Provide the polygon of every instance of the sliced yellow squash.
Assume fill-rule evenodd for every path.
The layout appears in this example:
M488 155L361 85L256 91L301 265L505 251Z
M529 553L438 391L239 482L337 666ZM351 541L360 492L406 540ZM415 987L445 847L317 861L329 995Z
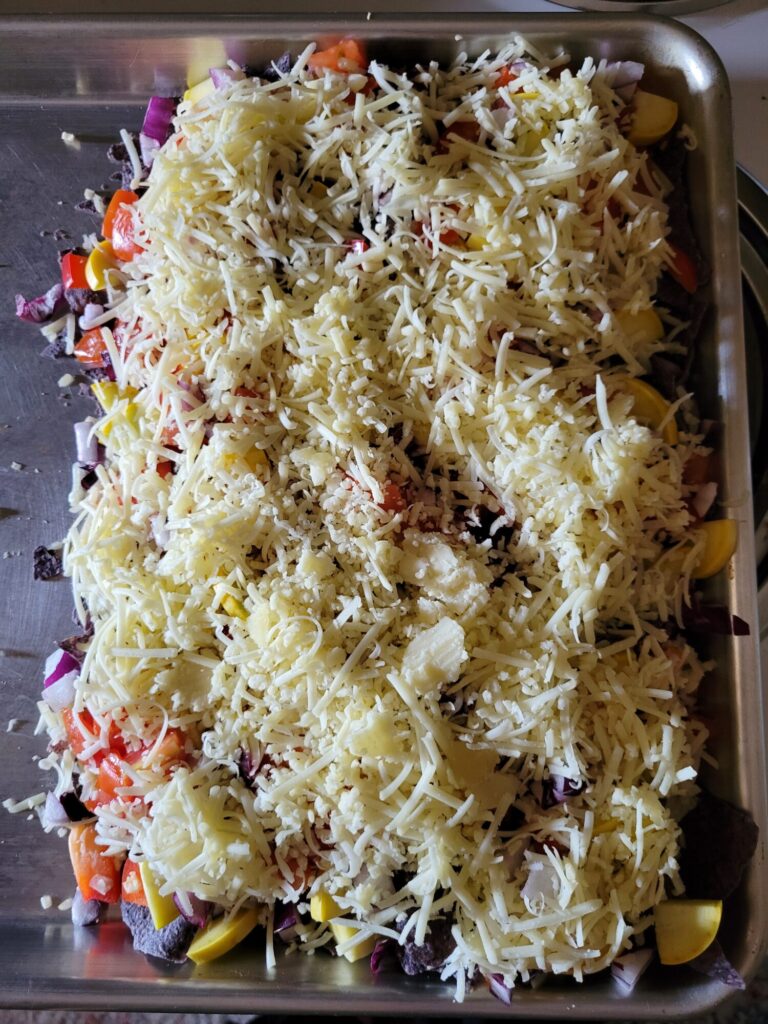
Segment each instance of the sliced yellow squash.
M638 89L635 93L633 100L634 111L631 128L628 135L629 141L637 146L648 146L658 141L674 127L678 116L678 106L676 102L665 97Z
M620 311L615 314L615 319L622 332L628 339L636 344L649 344L659 340L664 336L664 328L662 322L654 309L648 308L635 313L630 313L626 311Z
M139 868L142 885L154 926L159 930L169 924L179 916L179 911L170 895L161 895L155 878L148 864L143 861L139 863Z
M211 78L207 77L195 85L185 91L183 95L183 100L192 106L207 95L214 91L215 87Z
M229 594L224 594L221 598L220 603L225 612L231 616L245 620L249 616L243 604L236 598Z
M244 908L236 913L212 922L197 935L188 949L187 955L196 965L209 962L222 956L231 950L249 934L259 921L259 908Z
M375 936L368 936L349 948L342 954L349 962L353 963L371 954L376 944ZM337 946L352 939L359 934L358 929L347 925L332 923L330 927L337 944Z
M722 911L722 900L700 900L674 899L660 902L655 909L655 925L657 946L661 963L667 965L687 963L706 950L715 938L721 921Z
M669 404L658 391L645 381L637 378L626 378L622 384L622 389L633 397L633 415L640 422L657 431L668 414L670 408ZM678 430L674 417L670 417L663 426L662 437L669 444L675 444L678 439Z
M729 519L721 519L704 522L699 529L704 534L705 542L704 548L692 575L696 579L706 579L718 573L727 563L735 552L738 538L738 527L736 521Z
M310 900L310 917L315 921L319 923L325 923L333 918L342 915L342 910L331 895L322 891L312 896Z
M107 241L99 241L86 259L85 274L87 283L92 290L97 291L105 288L107 283L106 273L115 267L115 259L111 243Z

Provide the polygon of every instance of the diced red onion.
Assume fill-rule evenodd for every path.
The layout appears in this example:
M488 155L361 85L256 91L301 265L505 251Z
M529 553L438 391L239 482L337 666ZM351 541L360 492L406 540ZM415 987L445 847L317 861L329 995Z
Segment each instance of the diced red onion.
M81 330L86 331L97 325L93 322L104 313L104 309L103 305L96 303L86 303L83 313L78 320L78 324Z
M300 920L298 910L294 904L284 904L277 902L274 908L274 922L273 929L276 934L280 934L283 938L289 938L285 933L294 931Z
M576 782L564 776L553 774L542 781L542 793L541 802L542 808L547 809L558 804L565 803L568 799L581 793L584 788L584 781Z
M92 466L100 462L98 446L98 442L93 431L93 424L87 421L75 423L74 427L77 453L77 461L82 465Z
M154 159L160 148L160 143L155 139L151 138L142 132L139 136L140 153L143 164L148 168L152 166Z
M43 696L52 711L59 712L72 706L75 696L75 684L78 677L78 671L71 671L46 687L43 692Z
M79 668L79 663L71 654L60 648L58 648L47 658L44 669L44 687L49 687L63 677L73 671L78 672Z
M369 965L372 974L376 976L380 974L386 961L386 956L392 946L392 941L389 939L379 939L376 943L370 957Z
M141 133L161 145L165 143L171 132L171 121L175 112L176 104L175 100L170 97L154 96L150 98L141 129Z
M45 294L27 301L20 293L15 295L16 314L19 319L32 323L44 323L54 319L68 311L69 307L64 296L64 289L62 283L56 283Z
M611 965L611 975L631 992L652 961L654 953L652 949L642 949L623 954L616 958Z
M79 927L92 925L98 923L103 904L97 900L90 900L86 901L78 888L74 895L71 911L72 920L74 925Z
M214 67L209 69L209 74L215 88L222 88L236 81L244 80L245 75L242 69L234 69L228 66L221 68Z
M46 795L46 799L41 816L41 822L44 828L49 829L68 825L70 821L69 817L60 800L52 791Z
M605 67L605 76L606 80L616 93L625 103L629 103L633 96L636 89L644 74L644 64L633 61L617 61L608 63Z
M512 1001L512 990L506 983L501 974L491 974L483 976L491 993L499 1000L509 1006Z
M560 880L556 870L549 861L532 860L529 864L527 879L520 893L521 897L528 903L543 901L552 901L557 897L560 887Z
M700 486L692 499L691 503L694 510L699 519L704 519L704 518L714 502L717 494L717 484L714 482L709 482Z
M211 902L202 899L189 892L174 892L173 900L180 913L189 923L201 928L205 927L209 919L213 905Z

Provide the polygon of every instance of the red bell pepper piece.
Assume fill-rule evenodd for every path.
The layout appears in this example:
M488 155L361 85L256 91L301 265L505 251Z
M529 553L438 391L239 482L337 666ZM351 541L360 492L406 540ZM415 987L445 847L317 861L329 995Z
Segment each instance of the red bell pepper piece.
M368 66L364 47L361 42L353 39L345 39L324 50L316 51L308 58L308 67L314 71L328 69L338 73L360 73Z
M76 359L88 367L102 367L106 364L104 357L108 351L103 331L99 327L84 332L74 347L73 353Z
M688 293L692 294L696 292L698 285L698 279L695 264L689 255L677 246L669 243L674 257L669 265L669 271L671 275Z
M85 274L85 268L87 261L87 257L75 253L69 252L62 257L61 264L61 277L63 286L65 290L74 289L88 289L89 287Z

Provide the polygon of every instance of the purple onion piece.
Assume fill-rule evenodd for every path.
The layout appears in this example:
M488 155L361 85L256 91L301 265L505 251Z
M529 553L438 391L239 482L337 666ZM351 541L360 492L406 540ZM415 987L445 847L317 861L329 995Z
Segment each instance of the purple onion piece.
M69 824L70 820L59 798L54 793L50 792L46 795L46 799L41 816L41 822L44 828L49 829L64 826Z
M214 67L209 69L209 74L215 88L223 88L233 83L244 79L245 75L242 69L234 69L228 66L223 68Z
M173 900L180 913L187 922L199 928L203 928L208 922L213 906L211 902L200 898L190 892L181 893L177 892L173 894Z
M176 104L175 98L154 96L150 98L141 129L141 133L161 145L165 143L171 132L171 121L175 112Z
M501 974L493 973L495 974L485 975L484 979L491 993L498 999L506 1005L510 1005L512 1001L512 990L504 980Z
M718 485L714 482L701 484L691 500L692 507L699 519L704 519L712 506L717 495Z
M159 142L155 139L151 138L142 132L139 137L139 141L141 157L142 162L147 168L151 167L157 154L161 148Z
M611 966L611 974L624 988L631 992L652 961L654 954L653 949L645 948L623 954L615 959Z
M626 103L630 102L644 74L644 64L633 61L616 61L607 63L604 72L605 79L617 95Z
M290 930L295 929L300 922L300 916L295 904L284 904L279 901L275 903L274 910L273 930L277 934L282 934Z
M77 461L82 465L93 466L100 462L98 441L93 431L93 422L83 421L74 425L77 454Z
M60 712L72 706L75 696L75 683L79 675L79 671L71 671L43 689L43 698L53 712Z
M79 664L75 658L67 651L59 648L49 656L45 663L44 676L44 686L48 687L64 676L73 671L79 671Z
M69 310L64 295L64 289L62 283L56 283L45 294L29 300L25 299L21 294L16 294L15 299L17 317L25 322L36 323L46 323L59 317Z
M393 951L393 944L391 939L379 939L376 943L370 957L370 968L371 972L374 976L378 976L382 971L389 953Z
M552 774L542 782L541 806L544 810L565 802L570 798L579 795L585 787L584 781L577 782L566 777Z
M240 777L250 789L254 789L256 784L255 781L258 774L261 763L261 758L256 759L249 750L243 749L242 748L238 762L238 772Z
M90 900L86 901L78 888L74 896L71 911L71 915L73 924L78 927L88 926L98 923L103 905L99 900Z

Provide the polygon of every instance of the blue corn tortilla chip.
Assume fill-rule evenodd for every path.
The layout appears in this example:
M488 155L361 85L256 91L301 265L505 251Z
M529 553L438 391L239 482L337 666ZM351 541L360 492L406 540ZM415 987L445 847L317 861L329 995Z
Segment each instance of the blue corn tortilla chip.
M417 946L411 934L397 950L402 970L409 975L415 975L431 971L437 971L441 969L446 959L456 946L451 931L453 921L447 918L438 918L430 923L427 929L424 942Z
M687 898L726 899L737 887L744 871L756 849L759 830L749 812L703 791L697 804L680 822L685 843L679 858L681 877L685 885Z
M187 959L186 953L197 929L180 915L173 921L162 929L156 929L148 908L122 900L121 905L121 913L123 921L132 933L134 950L149 956L176 963L182 963Z

